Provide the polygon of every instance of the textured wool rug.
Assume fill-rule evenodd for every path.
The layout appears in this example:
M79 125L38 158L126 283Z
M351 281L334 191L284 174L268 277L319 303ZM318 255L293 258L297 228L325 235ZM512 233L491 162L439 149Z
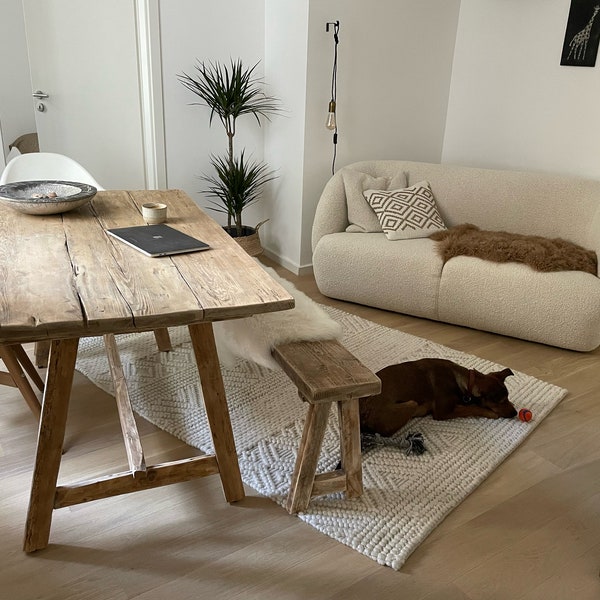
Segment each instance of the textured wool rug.
M454 507L476 488L533 430L566 394L565 390L515 371L515 376L506 380L511 399L517 408L528 407L535 417L529 424L516 420L459 419L442 422L426 417L412 420L397 436L401 440L407 432L422 432L427 450L424 454L407 456L400 448L387 446L368 451L363 458L364 496L347 501L341 493L314 499L306 512L298 516L320 531L384 565L399 569L411 553ZM306 411L295 388L281 371L273 371L240 359L232 366L223 366L223 374L244 483L282 505L288 490ZM193 446L208 452L213 449L201 397L201 389L186 328L170 329L174 349L168 353L158 353L152 333L117 336L118 343L134 409L149 421ZM392 363L426 357L442 357L484 372L498 370L501 366L395 330L389 329L333 308L326 308L327 312L343 325L343 344L374 372ZM112 393L112 384L101 338L81 339L77 368L99 387ZM339 459L336 411L332 410L319 470L334 469Z

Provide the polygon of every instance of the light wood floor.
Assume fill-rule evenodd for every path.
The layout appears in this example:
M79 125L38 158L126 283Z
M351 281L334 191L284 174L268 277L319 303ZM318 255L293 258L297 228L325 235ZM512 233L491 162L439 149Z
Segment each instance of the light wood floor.
M12 600L98 600L277 599L368 599L447 600L470 599L584 600L600 598L600 352L581 354L322 298L311 277L298 278L281 271L311 297L379 323L488 359L567 388L570 393L523 444L423 542L399 572L382 566L318 532L251 490L243 502L229 506L224 500L217 476L55 511L49 548L27 556L21 550L36 434L34 419L15 389L0 388L0 597ZM126 461L113 399L76 373L61 478L66 481L125 468ZM155 462L188 455L195 451L167 434L140 420L146 454Z

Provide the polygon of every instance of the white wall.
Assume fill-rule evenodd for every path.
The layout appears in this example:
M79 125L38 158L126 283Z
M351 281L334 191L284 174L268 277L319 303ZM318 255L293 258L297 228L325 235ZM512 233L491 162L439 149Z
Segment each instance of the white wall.
M21 0L1 0L0 9L0 22L2 26L2 35L0 35L0 86L0 125L2 129L4 144L4 152L8 152L8 144L15 140L18 136L35 131L35 123L31 85L22 4Z
M265 0L265 76L269 92L280 97L284 113L273 118L265 129L265 159L270 166L277 171L278 178L269 185L264 199L265 213L270 219L261 232L261 239L269 255L275 258L288 269L296 271L301 263L300 250L304 235L303 218L304 160L304 135L306 114L306 82L308 7L306 0Z
M559 66L570 4L569 0L531 0L527 2L499 2L495 0L462 0L460 14L443 153L443 162L480 166L548 171L600 178L600 77L598 72L600 56L596 68Z
M260 76L264 71L264 0L231 0L219 3L207 0L162 0L160 6L164 113L167 172L168 187L183 189L202 207L210 206L206 197L199 192L207 185L198 178L202 173L211 173L210 155L226 153L227 139L223 126L217 118L209 128L209 111L206 107L190 105L198 99L178 81L177 76L183 72L193 75L197 61L226 61L239 58L248 66L261 61L256 73ZM238 131L235 138L236 153L246 146L246 153L261 161L263 157L263 131L252 117L242 118L238 121ZM252 226L261 220L265 207L260 203L244 212L246 224ZM224 225L226 217L210 210L212 216Z

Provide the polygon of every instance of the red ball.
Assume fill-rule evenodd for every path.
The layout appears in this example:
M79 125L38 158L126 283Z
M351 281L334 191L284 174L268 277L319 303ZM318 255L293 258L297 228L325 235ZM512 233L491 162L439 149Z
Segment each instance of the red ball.
M532 413L529 409L525 408L523 408L519 410L518 417L522 422L529 422L532 418Z

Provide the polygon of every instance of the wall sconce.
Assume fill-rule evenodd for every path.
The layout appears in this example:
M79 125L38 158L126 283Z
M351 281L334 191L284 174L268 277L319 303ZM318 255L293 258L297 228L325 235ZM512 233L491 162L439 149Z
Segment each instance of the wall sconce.
M333 146L332 175L335 171L335 167L336 153L338 133L336 113L337 89L337 69L338 55L339 33L340 21L326 22L326 32L330 32L330 25L333 29L334 47L334 54L331 85L331 99L328 106L328 112L326 122L326 128L333 132Z

